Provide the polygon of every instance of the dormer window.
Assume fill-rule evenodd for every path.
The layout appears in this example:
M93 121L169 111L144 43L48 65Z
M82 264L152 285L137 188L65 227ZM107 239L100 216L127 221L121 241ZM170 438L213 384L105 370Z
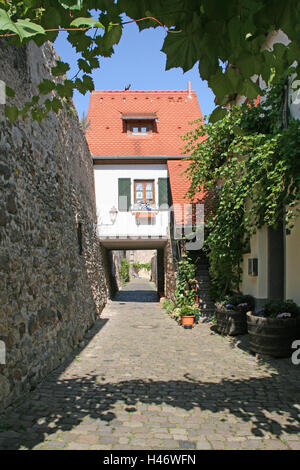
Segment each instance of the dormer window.
M127 135L134 136L144 136L151 135L155 132L157 132L157 124L156 126L157 117L155 113L125 113L122 115L123 125L123 132L127 132Z
M153 126L152 122L149 123L141 121L139 122L127 122L127 133L133 135L143 135L152 134L153 130Z

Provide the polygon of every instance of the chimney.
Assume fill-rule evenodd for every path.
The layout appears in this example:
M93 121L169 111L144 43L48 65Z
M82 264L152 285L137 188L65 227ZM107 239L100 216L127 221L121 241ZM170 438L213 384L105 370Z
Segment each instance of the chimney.
M188 81L188 89L187 92L188 90L187 96L188 94L188 98L192 98L191 89L191 81Z

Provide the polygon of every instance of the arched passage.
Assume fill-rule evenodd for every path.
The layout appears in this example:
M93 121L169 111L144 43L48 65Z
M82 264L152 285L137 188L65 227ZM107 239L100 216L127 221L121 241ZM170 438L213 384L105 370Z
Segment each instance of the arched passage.
M167 259L168 259L167 254L168 245L167 240L162 238L157 240L150 239L146 240L129 239L110 239L101 241L102 248L108 286L108 291L110 298L114 298L116 294L121 286L119 271L122 259L125 258L130 261L130 253L133 251L150 252L154 254L150 262L151 264L151 275L149 280L153 281L159 298L165 295L167 282L166 270L168 266ZM133 279L137 277L131 269L131 278ZM135 283L135 287L138 291L139 282Z

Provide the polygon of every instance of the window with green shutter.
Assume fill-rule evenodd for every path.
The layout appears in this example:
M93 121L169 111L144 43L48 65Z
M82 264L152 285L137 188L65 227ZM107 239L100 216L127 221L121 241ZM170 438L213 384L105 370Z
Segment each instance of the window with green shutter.
M119 178L118 181L118 207L119 211L129 211L131 204L131 179L129 178Z
M166 210L170 207L171 203L171 196L170 191L169 178L158 178L158 203L161 210Z

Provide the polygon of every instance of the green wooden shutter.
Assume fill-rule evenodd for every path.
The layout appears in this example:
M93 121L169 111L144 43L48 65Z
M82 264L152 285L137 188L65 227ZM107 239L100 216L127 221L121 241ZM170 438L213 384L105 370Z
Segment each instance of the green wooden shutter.
M130 178L119 178L118 181L118 207L119 211L129 211L129 209L131 205L131 182Z
M167 210L169 208L167 207L171 205L170 189L169 182L169 178L158 178L158 199L159 207L163 205L163 209Z

